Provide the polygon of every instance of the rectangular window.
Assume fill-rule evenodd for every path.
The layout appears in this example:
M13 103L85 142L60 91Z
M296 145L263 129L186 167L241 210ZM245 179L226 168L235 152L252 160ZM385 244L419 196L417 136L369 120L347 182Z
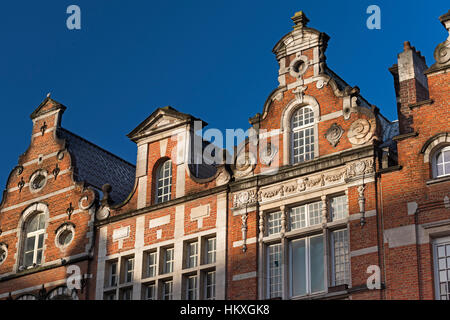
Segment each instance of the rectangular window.
M186 279L187 283L187 300L197 300L197 283L198 278L195 274L195 276L190 276Z
M347 202L347 197L348 196L344 195L342 196L334 197L331 199L330 212L331 220L334 221L346 218L348 217Z
M198 242L193 242L188 244L187 245L187 268L192 268L197 266L198 264Z
M145 294L146 300L156 300L156 285L153 283L146 286Z
M147 277L154 277L156 276L157 264L157 252L151 252L147 254Z
M274 213L269 213L268 216L268 222L267 220L268 228L268 235L271 235L279 233L281 230L281 212L276 212Z
M174 256L174 248L166 248L164 252L164 273L171 273L173 272Z
M117 284L117 262L111 262L109 266L109 286L116 286Z
M206 279L205 284L206 288L205 289L206 293L205 296L206 300L214 300L215 298L215 293L216 279L215 281L216 271L206 272Z
M173 282L172 280L168 280L163 282L163 286L162 290L163 300L172 300L173 294Z
M134 258L130 258L126 260L125 261L125 282L128 283L133 281L134 269Z
M321 235L299 240L291 241L290 246L290 272L291 294L292 297L315 293L323 291L325 287L324 274L324 255L323 236Z
M322 201L307 204L290 209L290 227L292 231L298 229L317 225L321 224L322 220Z
M206 244L206 264L216 263L216 238L208 238Z
M332 267L333 285L350 284L350 270L349 249L348 232L346 228L345 230L341 230L332 232L331 236L332 246L331 244L332 252Z
M128 289L123 289L122 291L121 300L132 300L132 293L133 289L131 288L126 288Z
M268 271L269 275L268 279L269 293L269 298L276 298L282 296L282 282L281 277L282 273L281 254L281 244L276 244L268 246Z
M450 300L450 237L446 238L436 239L434 245L434 262L436 289L436 300Z

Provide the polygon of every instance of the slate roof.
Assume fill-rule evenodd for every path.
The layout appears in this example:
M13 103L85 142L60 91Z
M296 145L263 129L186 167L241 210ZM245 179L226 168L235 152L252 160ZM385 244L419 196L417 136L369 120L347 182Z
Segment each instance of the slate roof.
M66 147L71 155L72 160L72 164L74 168L74 177L76 181L83 181L96 189L101 193L102 186L107 183L112 186L112 191L110 195L113 203L120 203L124 201L133 190L135 179L135 166L113 154L82 138L75 134L63 128L59 127L57 133L59 138L66 140Z

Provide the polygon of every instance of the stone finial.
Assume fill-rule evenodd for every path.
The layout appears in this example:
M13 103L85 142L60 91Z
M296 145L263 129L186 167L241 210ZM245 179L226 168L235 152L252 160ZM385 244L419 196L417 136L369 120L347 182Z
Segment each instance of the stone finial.
M51 97L51 93L50 91L47 95L47 98L50 98Z
M439 17L439 19L442 24L449 33L448 38L442 43L437 46L434 53L434 57L437 62L426 72L429 73L440 70L450 68L450 9L447 13Z
M295 24L294 29L302 28L306 26L309 21L309 19L308 19L303 11L297 11L294 16L291 18Z
M449 36L450 34L450 9L447 13L441 16L440 17L439 19L445 28L449 31Z

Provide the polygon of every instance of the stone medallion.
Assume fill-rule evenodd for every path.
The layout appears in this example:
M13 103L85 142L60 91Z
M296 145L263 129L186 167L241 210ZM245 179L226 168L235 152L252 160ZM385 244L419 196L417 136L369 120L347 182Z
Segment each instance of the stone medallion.
M333 147L336 147L340 140L344 132L344 130L338 124L334 123L327 131L325 135L325 137L328 141Z
M355 121L354 121L351 126L347 135L349 140L352 144L353 145L361 145L366 143L370 141L374 134L375 129L375 125L367 120L365 119L359 119Z

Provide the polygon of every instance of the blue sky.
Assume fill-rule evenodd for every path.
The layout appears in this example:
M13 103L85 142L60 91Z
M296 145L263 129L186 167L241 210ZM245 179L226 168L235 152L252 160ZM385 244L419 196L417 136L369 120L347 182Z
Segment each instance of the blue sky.
M53 98L68 107L63 119L64 127L134 163L136 155L136 146L125 136L158 107L170 105L181 111L200 117L214 127L223 130L227 128L248 128L248 118L261 111L268 94L277 86L277 63L271 51L276 42L293 28L291 18L296 11L303 10L310 19L309 26L327 33L331 38L326 54L328 65L351 85L359 86L363 95L391 120L396 119L393 83L388 68L394 64L405 40L409 41L424 54L429 65L434 63L433 52L438 43L443 42L447 35L437 18L449 10L448 1L439 0L427 1L368 1L364 0L346 1L233 1L178 1L60 0L24 1L2 1L0 16L0 87L2 115L0 130L3 151L0 160L0 185L4 186L10 171L29 144L32 124L29 116L50 91ZM66 8L73 3L81 8L81 30L68 30L66 26ZM367 7L374 4L381 8L381 30L366 29Z

